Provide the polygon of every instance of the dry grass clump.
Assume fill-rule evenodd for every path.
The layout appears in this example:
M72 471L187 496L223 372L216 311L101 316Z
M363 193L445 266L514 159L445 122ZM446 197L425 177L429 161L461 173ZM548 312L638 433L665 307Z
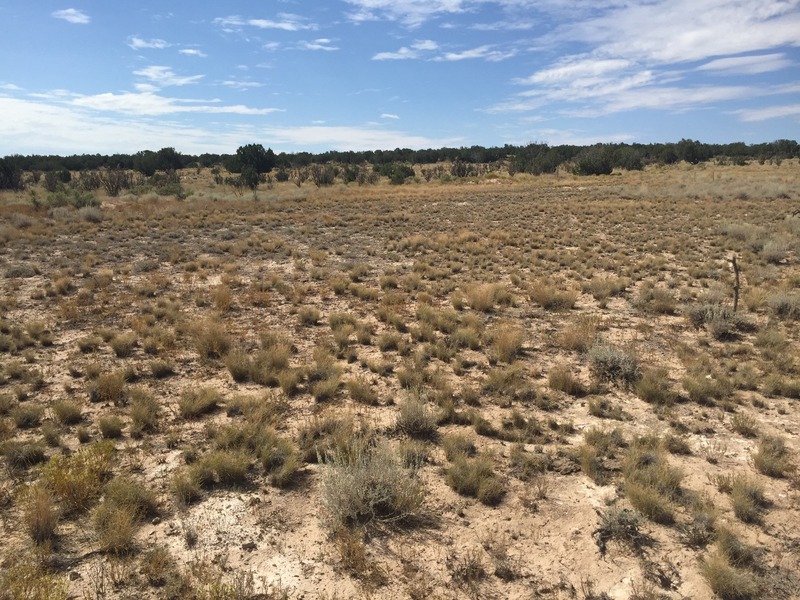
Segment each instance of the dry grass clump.
M638 438L631 445L626 454L622 469L625 480L625 494L633 506L646 517L660 524L672 524L675 519L675 508L674 501L678 499L681 493L682 471L671 466L660 444L660 440L645 438Z
M144 433L151 433L157 431L159 417L161 412L161 408L158 402L149 391L143 388L133 388L129 394L129 415L131 419L131 423L129 428L131 436L136 437L140 436Z
M548 385L550 389L560 391L572 396L579 396L585 393L585 388L581 381L574 375L572 369L566 363L559 363L552 367L548 375Z
M702 560L700 568L701 573L711 589L721 600L748 600L760 597L760 586L758 578L750 571L739 567L731 563L727 557L719 550L710 554Z
M748 332L754 329L754 325L739 314L734 312L731 306L721 304L707 303L691 307L687 310L686 315L692 325L698 329L705 326L714 339L721 341L731 340L736 338L740 332Z
M565 350L584 353L595 343L600 325L599 319L593 316L581 315L576 319L568 323L559 333L555 339L556 346Z
M207 386L193 388L185 390L178 401L179 412L183 418L192 419L200 416L214 410L222 400L222 394L215 388Z
M138 340L136 333L131 332L131 333L116 335L110 342L111 347L115 354L119 358L127 358L132 354Z
M89 384L88 392L90 401L96 403L101 402L112 403L119 406L125 404L127 399L126 392L124 387L127 376L127 372L121 369L112 372L99 375L94 381Z
M784 439L776 436L764 436L759 441L756 452L752 456L754 466L758 472L770 477L779 478L785 477L789 473L795 469Z
M42 471L41 479L44 485L55 494L67 514L85 511L101 493L103 483L110 477L114 451L113 441L104 441L90 444L69 456L56 456L51 459Z
M605 308L607 305L608 298L622 296L627 288L630 284L630 279L623 277L607 276L594 276L585 288L599 303L601 308Z
M73 425L79 423L81 420L81 407L77 403L66 400L59 400L51 405L51 410L56 421L63 425Z
M523 330L517 326L510 324L503 324L489 331L488 336L490 344L490 359L499 362L511 363L521 354L525 340L525 334Z
M38 545L54 539L59 517L59 512L56 506L51 491L41 485L33 485L26 489L23 496L22 518L25 528L33 541Z
M667 369L663 368L651 368L643 371L642 376L634 385L634 391L639 398L648 403L658 406L672 406L678 398L677 393L672 389L672 385L669 379Z
M14 423L18 429L31 429L39 426L45 410L40 406L26 403L16 406L10 411L10 415Z
M225 326L221 322L208 320L198 325L194 332L194 343L196 351L203 360L224 358L231 346L231 338Z
M538 281L531 285L528 293L531 300L546 310L553 311L561 311L573 309L578 299L578 292L574 290L569 290L561 289L553 283L549 281Z
M784 320L800 320L800 295L791 292L783 291L778 291L769 295L767 299L767 304L777 317Z
M599 513L599 521L598 526L593 535L600 551L601 555L605 555L608 543L612 541L617 544L622 545L637 553L641 552L641 548L647 541L647 537L640 531L641 523L640 515L636 511L612 507Z
M399 412L396 423L397 428L410 436L420 438L431 438L436 436L437 428L436 416L429 410L423 397L418 394L412 394L399 406Z
M8 441L0 445L0 452L5 456L8 466L11 471L22 471L43 462L48 459L41 444L35 443L16 441Z
M322 499L334 529L341 526L349 527L359 525L409 524L423 515L426 492L421 482L403 467L386 442L371 447L363 439L355 438L342 450L326 458L322 481Z
M356 402L372 406L379 406L379 396L373 384L364 376L357 376L348 380L346 384L347 389L352 399Z
M505 483L495 474L491 455L485 454L480 454L474 457L469 457L464 453L456 452L447 471L446 483L459 494L476 498L484 504L492 506L499 504L505 495L506 491Z
M475 445L474 437L461 433L450 433L443 438L442 444L447 460L452 462L460 455L469 457L473 456L477 453L477 449Z
M504 305L509 305L513 303L513 299L507 289L503 286L499 284L481 283L467 286L465 293L468 305L474 310L481 312L492 312L497 304Z
M105 416L101 416L98 420L98 427L103 437L107 439L116 439L120 437L124 427L124 423L121 418L115 415L109 415Z
M317 462L343 451L356 434L356 430L352 419L348 417L336 417L330 414L322 416L315 416L302 427L298 433L298 442L303 459L307 462Z
M669 315L674 314L677 305L677 301L671 291L667 289L655 286L654 282L645 282L640 289L634 305L641 310L653 314L658 314Z

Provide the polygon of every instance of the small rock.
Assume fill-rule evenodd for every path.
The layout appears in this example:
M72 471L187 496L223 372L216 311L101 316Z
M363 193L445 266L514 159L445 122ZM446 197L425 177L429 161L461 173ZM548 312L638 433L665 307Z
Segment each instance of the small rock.
M156 517L152 519L151 524L154 525L158 525L162 522L161 519L162 518Z
M250 541L242 544L242 549L246 551L251 551L255 550L257 546L255 542Z
M68 576L70 581L75 581L81 579L82 577L80 573L76 571L71 571Z

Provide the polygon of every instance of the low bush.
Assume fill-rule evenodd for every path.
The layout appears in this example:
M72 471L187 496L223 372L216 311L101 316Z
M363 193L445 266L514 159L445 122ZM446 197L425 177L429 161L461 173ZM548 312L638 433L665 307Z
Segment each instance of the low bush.
M642 378L642 371L638 359L631 350L625 350L609 344L595 344L589 351L588 355L591 372L598 380L623 385L632 385Z
M409 524L421 516L424 510L425 490L420 481L403 468L389 446L385 442L372 447L359 438L353 438L345 452L339 452L326 458L322 481L322 498L334 529L340 526L395 524Z

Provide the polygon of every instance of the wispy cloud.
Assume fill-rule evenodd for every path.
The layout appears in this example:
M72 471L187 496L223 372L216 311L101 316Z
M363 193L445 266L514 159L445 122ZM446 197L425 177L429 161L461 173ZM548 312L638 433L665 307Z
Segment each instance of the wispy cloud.
M512 57L516 55L516 50L502 51L496 50L493 45L485 45L459 52L446 52L438 56L433 60L448 62L477 59L483 59L492 62L498 62Z
M410 28L417 28L427 21L440 15L449 15L464 12L466 3L462 0L345 0L355 8L347 15L350 20L357 23L384 19L394 21L398 21Z
M146 49L163 49L169 47L170 45L167 41L160 39L153 39L147 40L134 36L130 36L128 40L128 46L135 50Z
M312 41L304 41L299 44L299 49L317 51L336 51L340 49L337 46L333 45L333 40L326 38L319 38Z
M155 65L134 71L134 74L149 80L153 84L161 87L174 86L181 86L196 83L202 79L205 75L181 76L175 74L171 68L166 66L155 66Z
M248 81L234 80L226 80L222 82L222 85L233 89L244 90L262 87L266 84L260 82Z
M763 121L776 118L791 117L796 117L800 122L800 104L791 104L793 105L775 106L757 109L742 109L735 112L743 122L754 122Z
M318 126L276 128L266 128L262 133L276 144L287 145L294 148L322 147L338 150L370 150L390 148L425 148L458 145L463 142L463 138L446 138L438 139L374 127L342 126Z
M118 113L107 116L99 116L93 111L79 107L24 99L0 97L0 112L6 117L0 120L0 154L16 152L24 154L59 153L63 154L82 153L129 153L137 149L155 149L163 147L174 147L182 152L196 154L207 152L218 153L227 152L258 137L254 128L235 127L224 125L217 128L209 124L202 126L190 126L172 121L152 122L151 118L134 116L127 113ZM29 135L31 131L48 131L46 142L40 137Z
M513 79L512 83L529 88L491 107L490 112L526 112L545 109L564 116L594 116L643 109L682 111L760 96L785 93L779 87L721 84L719 77L709 81L708 76L750 75L778 71L794 64L782 53L764 51L789 45L800 45L800 0L637 0L626 2L607 1L590 14L576 13L562 26L537 41L542 44L580 48L583 52L569 54L530 75ZM551 0L551 11L558 0Z
M208 55L201 51L197 49L187 48L179 49L179 53L188 56L192 56L202 58L206 58Z
M288 31L295 32L293 31L315 30L320 29L318 25L309 21L303 16L290 13L279 13L276 19L252 18L246 19L236 15L215 18L213 22L228 32L241 31L245 26L249 26L261 29L270 29Z
M166 97L151 93L124 93L118 94L104 93L90 96L81 96L72 100L70 104L76 107L91 109L95 111L110 112L132 115L151 116L186 113L223 114L254 115L262 115L281 111L276 108L254 108L241 105L223 105L217 100L182 99Z
M401 60L418 59L433 51L437 50L439 46L434 40L418 40L409 46L402 46L399 50L392 52L380 52L373 55L372 60Z
M750 75L775 71L788 67L792 65L792 61L786 58L784 53L767 54L733 57L717 59L704 64L696 69L700 71L709 71L726 75L731 74Z
M384 113L379 116L383 119L390 119L397 120L401 118L398 115L389 113Z
M73 8L67 8L69 9L58 10L51 13L52 17L66 21L73 24L89 24L91 21L91 17L83 11Z

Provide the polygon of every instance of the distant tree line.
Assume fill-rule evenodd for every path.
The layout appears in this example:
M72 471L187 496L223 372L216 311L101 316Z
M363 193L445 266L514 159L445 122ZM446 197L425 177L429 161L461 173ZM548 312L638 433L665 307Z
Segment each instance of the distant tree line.
M221 182L233 183L255 190L260 183L272 181L271 172L276 171L275 180L301 182L310 179L317 185L325 185L339 177L343 182L356 181L360 184L374 180L374 174L388 177L392 183L400 183L416 174L411 165L421 165L422 176L427 180L437 177L472 177L505 168L511 176L520 173L540 174L553 173L562 166L584 175L611 173L614 168L638 170L649 164L671 164L683 161L694 164L714 159L740 164L751 160L772 161L800 157L800 146L797 141L784 139L762 144L708 144L689 139L683 139L675 143L642 144L599 144L587 147L571 145L550 146L541 142L521 146L507 145L487 148L480 146L416 150L406 149L363 151L330 151L316 154L307 152L277 154L260 144L249 144L238 148L235 154L183 154L170 147L156 151L145 150L132 154L89 154L65 156L49 155L11 155L0 159L0 189L23 189L26 182L23 173L30 173L37 183L42 175L57 183L69 182L72 173L107 173L113 171L132 171L149 178L159 173L170 174L185 168L222 168L239 178L223 178ZM371 165L373 175L364 170L364 165Z

